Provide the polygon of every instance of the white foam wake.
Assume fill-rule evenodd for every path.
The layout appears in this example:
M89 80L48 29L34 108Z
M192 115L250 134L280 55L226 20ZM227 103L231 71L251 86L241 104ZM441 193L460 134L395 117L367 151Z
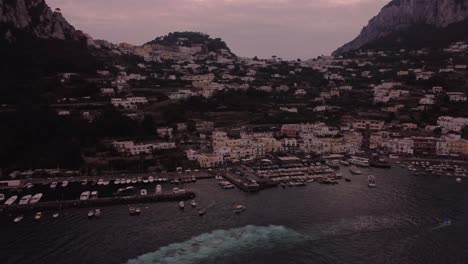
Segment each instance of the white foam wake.
M249 226L226 230L218 230L200 235L184 242L171 244L161 248L154 252L140 256L127 262L129 264L184 264L203 263L204 260L222 257L227 257L234 254L241 254L245 251L257 250L266 250L271 249L279 245L289 245L295 242L300 242L303 238L299 233L281 226Z

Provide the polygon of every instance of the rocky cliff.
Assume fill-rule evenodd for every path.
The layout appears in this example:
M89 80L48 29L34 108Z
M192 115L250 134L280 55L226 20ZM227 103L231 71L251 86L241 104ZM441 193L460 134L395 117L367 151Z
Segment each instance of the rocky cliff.
M0 0L0 26L4 38L10 41L14 41L15 36L15 32L28 33L35 37L44 39L77 40L85 37L83 33L77 30L65 20L59 10L52 11L44 0Z
M416 25L428 25L438 29L445 28L452 24L460 22L468 19L468 0L393 0L384 7L377 16L371 19L366 27L364 27L359 36L334 52L334 55L339 55L351 51L359 49L375 41L395 33L404 31Z

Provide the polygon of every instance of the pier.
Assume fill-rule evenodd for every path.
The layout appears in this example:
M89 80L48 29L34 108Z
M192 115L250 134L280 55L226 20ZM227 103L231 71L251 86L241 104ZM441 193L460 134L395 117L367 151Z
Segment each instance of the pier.
M55 210L73 208L81 208L105 206L124 204L149 203L172 201L184 201L192 199L195 197L195 193L191 191L184 191L186 192L174 193L168 193L140 196L113 197L84 200L70 200L60 201L40 202L33 205L29 204L25 205L0 205L0 212L16 212L39 211Z

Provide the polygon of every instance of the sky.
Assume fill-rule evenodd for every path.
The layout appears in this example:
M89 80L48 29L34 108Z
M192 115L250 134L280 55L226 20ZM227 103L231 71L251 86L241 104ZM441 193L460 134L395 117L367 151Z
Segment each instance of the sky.
M206 33L213 37L222 38L236 55L244 57L253 57L268 58L275 55L284 59L307 59L329 54L340 46L353 39L367 23L389 0L45 0L53 8L60 8L66 19L77 28L89 34L96 39L103 39L116 43L124 42L137 45L143 44L157 37L175 31L194 31Z

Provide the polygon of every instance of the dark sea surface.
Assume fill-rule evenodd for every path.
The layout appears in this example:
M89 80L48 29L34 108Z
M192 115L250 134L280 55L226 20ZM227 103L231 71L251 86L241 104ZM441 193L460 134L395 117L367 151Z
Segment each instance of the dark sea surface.
M237 190L222 190L214 180L203 180L185 186L196 191L198 206L209 207L208 213L202 217L187 203L184 211L180 210L175 202L139 205L142 209L142 216L129 217L127 205L103 207L101 218L90 220L86 217L88 209L63 210L59 219L53 219L48 211L40 222L33 221L33 213L27 214L19 225L12 222L14 215L0 215L0 263L69 263L162 263L180 264L193 263L213 264L320 263L350 263L459 264L468 264L468 179L461 184L456 183L454 178L422 177L411 176L403 169L396 167L390 170L378 169L364 169L365 175L351 176L352 182L340 181L339 185L320 185L314 182L306 187L276 188L250 194ZM367 174L374 174L378 186L374 189L367 188ZM248 207L244 213L237 215L233 213L232 206L239 203ZM452 224L443 228L440 224L446 216L452 219ZM347 169L340 168L345 175L349 175ZM174 187L167 184L166 189Z

